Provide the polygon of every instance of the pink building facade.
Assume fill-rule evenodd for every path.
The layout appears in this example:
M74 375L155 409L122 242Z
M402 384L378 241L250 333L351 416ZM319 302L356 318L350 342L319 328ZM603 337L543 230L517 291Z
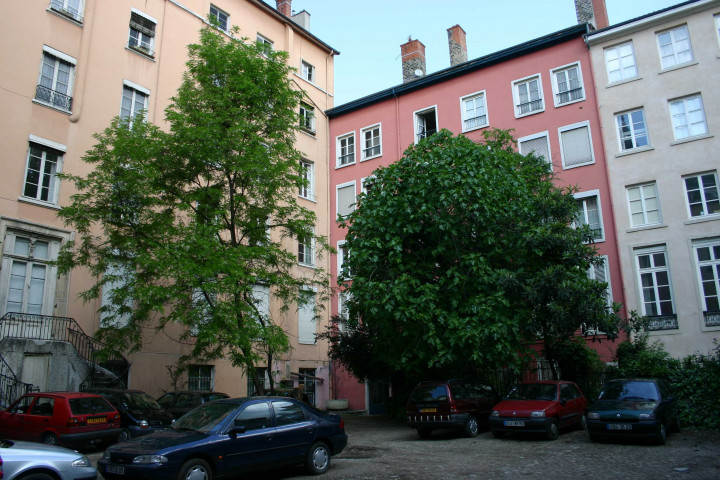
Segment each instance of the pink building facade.
M330 119L330 213L333 218L353 211L356 196L363 191L363 182L377 168L397 161L409 145L441 128L479 141L487 128L513 129L520 153L534 152L548 161L561 184L578 186L576 195L581 220L596 232L595 246L605 261L604 267L592 269L588 274L609 284L608 301L624 302L611 198L593 82L590 55L583 37L590 27L583 23L477 59L466 61L465 33L458 25L448 29L451 67L429 75L424 70L424 45L414 39L402 46L404 83L400 85L331 109L327 113ZM372 405L382 393L384 386L362 384L339 368L334 368L333 396L348 399L348 408L372 411ZM335 285L347 250L343 249L345 231L336 222L330 226L330 241L339 252L330 260ZM605 361L612 361L615 342L590 343ZM339 291L332 301L332 314L342 313L343 296Z

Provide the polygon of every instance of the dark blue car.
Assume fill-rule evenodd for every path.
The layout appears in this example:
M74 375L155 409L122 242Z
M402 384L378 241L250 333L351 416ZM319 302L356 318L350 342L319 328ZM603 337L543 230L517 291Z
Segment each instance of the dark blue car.
M248 471L273 468L285 465L303 464L311 474L320 474L328 471L331 456L341 453L347 443L344 422L338 415L324 413L309 405L290 398L278 397L252 397L220 400L201 405L177 420L169 429L111 446L98 462L98 470L106 480L139 480L146 479L211 480L215 478L233 477Z

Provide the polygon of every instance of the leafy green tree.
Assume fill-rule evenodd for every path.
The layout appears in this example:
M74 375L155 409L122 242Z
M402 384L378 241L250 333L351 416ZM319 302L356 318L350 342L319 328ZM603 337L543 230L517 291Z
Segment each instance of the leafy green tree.
M320 269L302 279L292 275L298 254L283 247L299 238L314 239L317 253L327 250L327 242L314 234L315 213L297 204L298 189L305 184L300 172L300 155L294 146L301 92L291 86L286 52L269 51L252 41L230 39L210 26L201 30L199 43L188 46L189 58L182 84L166 111L167 130L146 122L141 114L131 119L115 118L107 129L95 136L97 143L82 159L93 168L87 176L62 175L78 188L71 204L60 211L60 216L79 233L79 242L62 252L58 264L63 273L80 266L89 270L99 281L82 295L85 300L104 297L99 335L111 348L134 351L141 349L148 326L160 330L174 323L188 327L178 340L192 345L192 352L181 360L225 358L245 369L260 393L265 389L254 368L288 351L288 336L276 320L264 314L266 301L254 289L260 284L269 287L272 296L286 307L304 301L313 287L326 296L327 274Z
M583 323L614 336L620 320L606 301L606 284L587 278L588 267L599 264L589 228L576 225L577 208L572 188L557 186L545 160L516 153L510 133L498 130L487 132L484 144L443 131L408 148L401 160L375 172L367 194L359 196L357 209L346 219L348 256L344 273L352 272L352 281L345 284L350 294L348 328L328 332L332 356L360 378L386 377L393 372L411 375L432 370L459 373L482 369L521 366L529 345L541 340L547 357L553 359L554 345L573 336Z

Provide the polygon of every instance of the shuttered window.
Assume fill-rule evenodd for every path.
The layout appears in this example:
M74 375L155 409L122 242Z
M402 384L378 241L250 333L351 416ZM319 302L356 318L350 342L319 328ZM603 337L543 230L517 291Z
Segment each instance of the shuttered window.
M337 187L337 214L343 218L349 216L355 208L356 197L355 192L355 183L353 182L350 184Z
M593 163L594 163L589 127L586 124L581 126L576 126L566 127L560 130L560 137L563 165L565 169Z
M547 136L543 135L538 137L526 140L519 140L520 153L523 155L528 155L533 152L538 158L543 158L546 162L551 163L551 159Z
M303 294L305 296L304 301L298 308L298 342L302 344L316 344L316 331L315 312L315 297L310 291Z

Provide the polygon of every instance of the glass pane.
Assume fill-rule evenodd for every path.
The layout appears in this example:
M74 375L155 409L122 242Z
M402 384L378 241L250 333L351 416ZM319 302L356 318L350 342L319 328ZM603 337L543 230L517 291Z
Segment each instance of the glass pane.
M13 253L19 255L25 256L29 255L30 249L30 239L23 237L15 237L15 241Z

